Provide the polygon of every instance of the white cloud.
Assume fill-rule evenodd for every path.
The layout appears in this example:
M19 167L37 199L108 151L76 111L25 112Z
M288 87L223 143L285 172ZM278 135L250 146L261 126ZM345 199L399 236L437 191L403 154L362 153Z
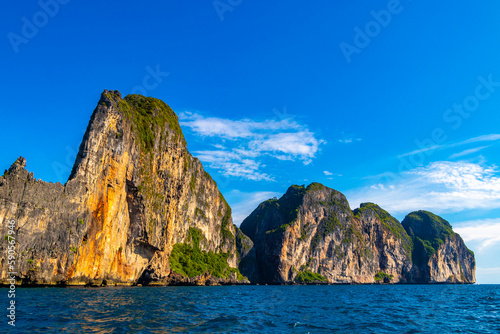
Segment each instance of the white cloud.
M496 141L500 140L500 134L490 134L488 135L484 135L472 138L457 144L456 145L456 146L466 144L480 142Z
M224 146L218 143L211 145L218 150L204 150L193 152L201 161L209 163L212 168L221 170L221 173L227 176L233 176L253 180L263 180L272 181L273 177L261 171L265 165L258 161L261 157L268 156L278 160L291 161L298 160L307 165L312 162L318 152L320 147L325 141L317 139L315 134L306 127L288 119L280 120L268 120L260 122L247 119L239 120L234 120L211 117L206 118L196 113L183 112L179 115L181 126L190 130L203 138L211 138L224 141Z
M274 179L266 173L258 172L263 166L262 164L251 159L245 158L245 154L240 152L220 151L195 151L194 153L200 160L208 163L212 168L220 170L223 175L228 176L232 176L257 181L273 181Z
M477 283L480 284L499 284L500 282L500 267L477 267L476 269L476 273ZM493 258L497 258L498 254L491 254L492 259ZM480 259L477 259L478 264L479 263Z
M312 157L313 159L321 144L325 142L321 140L317 140L314 136L314 134L308 131L299 131L301 132L289 133L284 133L272 134L262 139L257 139L250 142L249 147L255 152L264 152L268 154L277 153L279 157L288 157L292 158L296 157L308 163Z
M454 230L461 235L465 242L479 242L479 251L481 251L488 247L496 244L500 244L500 219L487 219L483 220L469 221L455 224Z
M435 162L424 168L415 169L412 173L423 176L425 180L438 185L443 185L454 192L467 193L479 191L487 195L493 195L495 198L500 196L500 178L496 176L497 170L495 166L480 166L482 165L466 162Z
M341 177L344 175L337 173L333 173L325 170L325 171L322 172L327 176L328 176L327 179L329 180L333 180L335 176L336 177Z
M415 150L398 156L399 158L407 156L410 156L430 151L447 149L461 146L473 143L497 141L500 140L500 134L490 134L488 135L484 135L468 139L460 142L444 145L434 145L427 147Z
M441 145L434 145L422 149L418 149L404 154L398 156L398 158L402 157L409 156L417 154L435 150L443 148L445 148L445 146Z
M340 139L338 140L340 143L349 144L347 143L351 143L354 141L350 138L346 139Z
M234 190L225 195L232 208L233 221L238 227L244 219L249 216L252 211L257 208L260 203L271 198L280 196L283 194L279 193L270 191L252 192L247 193L236 190Z
M489 209L500 208L500 180L496 166L485 166L461 161L459 162L435 162L426 167L416 169L398 174L387 174L380 176L380 180L372 185L348 192L348 197L354 206L358 205L363 202L374 202L390 212L395 213L405 214L415 210L429 210L437 213L450 212L458 212L468 209Z
M486 268L482 268L478 267L477 270L483 272L487 272L498 273L500 276L500 267Z
M384 191L389 190L394 190L396 189L395 185L389 185L387 186L383 184L379 183L380 184L375 184L370 186L370 189L380 190Z
M288 130L292 129L296 130L301 128L301 126L295 122L288 120L280 120L282 121L270 120L258 122L247 119L239 120L233 120L214 117L210 117L206 118L198 114L188 113L181 113L180 115L181 120L180 125L189 128L193 131L202 136L213 137L219 137L227 139L250 138L254 138L260 134L264 135L270 131L275 131Z
M450 159L454 159L455 158L464 156L475 153L486 148L491 147L489 146L481 146L483 147L479 147L465 150L458 153L452 154L450 157Z
M197 151L193 152L201 161L210 162L208 163L223 162L228 161L232 159L238 158L241 156L240 155L234 152L219 150L208 150L204 151Z
M343 138L338 140L339 142L344 144L348 144L352 143L356 141L361 141L361 139L359 138Z

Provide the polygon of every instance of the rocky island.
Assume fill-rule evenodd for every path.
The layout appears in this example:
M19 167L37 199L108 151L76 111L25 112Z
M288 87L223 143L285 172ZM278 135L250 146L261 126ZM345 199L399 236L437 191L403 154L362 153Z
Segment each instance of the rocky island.
M359 208L352 211L344 195L319 183L313 183L308 186L291 186L285 194L279 199L274 198L262 203L258 207L241 225L241 230L253 240L259 276L258 280L271 284L316 283L427 283L475 283L475 262L473 252L468 249L459 235L453 232L451 225L443 219L427 211L419 211L411 213L401 223L380 207L372 203L363 203Z
M8 222L15 220L16 281L24 285L207 285L259 283L265 284L440 283L475 283L475 256L447 221L429 212L421 211L410 213L401 223L375 204L367 203L352 211L344 195L317 183L306 186L291 186L283 197L264 202L241 224L241 230L233 224L230 208L217 186L200 162L189 153L176 115L168 105L157 99L135 95L121 96L120 92L104 90L92 115L67 184L43 182L26 170L26 160L20 156L0 178L0 228L7 241L0 243L0 284L8 284Z

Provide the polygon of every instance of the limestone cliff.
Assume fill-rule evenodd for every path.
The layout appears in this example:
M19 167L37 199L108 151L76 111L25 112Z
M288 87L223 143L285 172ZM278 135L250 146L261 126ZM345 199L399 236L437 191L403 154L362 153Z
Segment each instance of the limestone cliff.
M37 180L25 168L26 160L20 157L0 179L0 223L2 233L6 236L8 220L16 220L16 269L19 278L28 284L99 284L103 283L146 284L214 284L244 281L237 268L239 260L236 244L236 230L231 217L231 210L212 178L205 172L200 162L189 153L175 113L162 101L133 94L123 98L118 91L104 91L90 121L69 179L65 185L49 183ZM1 256L0 282L5 282L7 273L6 258ZM6 254L6 243L0 243L0 252ZM195 249L200 257L192 258L190 250ZM174 251L175 259L169 259Z
M402 223L405 229L411 237L413 242L413 250L412 257L415 264L412 274L415 281L426 283L433 283L446 282L450 283L461 282L471 283L475 282L475 262L474 253L466 247L460 235L453 232L452 227L449 222L438 216L426 211L413 212L406 216Z
M293 186L279 199L275 198L262 203L258 207L241 225L241 230L254 241L257 267L261 283L278 284L307 283L374 283L378 282L405 283L427 283L450 282L471 283L475 281L474 273L475 267L474 256L465 246L460 237L449 228L447 237L433 244L437 248L433 254L429 248L427 253L423 254L417 238L424 244L436 236L435 231L441 226L442 220L437 221L435 229L430 231L425 230L428 220L411 229L415 222L407 217L403 225L388 213L376 205L370 203L362 204L360 208L352 211L344 195L334 190L317 183L307 186Z

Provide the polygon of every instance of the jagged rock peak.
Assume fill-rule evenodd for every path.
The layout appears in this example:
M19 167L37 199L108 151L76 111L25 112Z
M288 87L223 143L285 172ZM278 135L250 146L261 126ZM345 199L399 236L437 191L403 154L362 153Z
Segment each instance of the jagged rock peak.
M3 177L7 176L11 174L18 174L27 173L26 169L25 171L26 164L26 160L25 158L21 156L22 157L17 158L15 162L12 164L8 170L5 170ZM32 176L32 173L29 174Z
M109 90L109 92L106 88L101 95L101 99L100 101L104 100L108 100L114 96L118 98L119 99L123 98L122 97L121 93L117 90Z
M18 165L24 168L26 167L26 160L25 158L21 156L22 157L17 158L17 160L12 164L14 165Z

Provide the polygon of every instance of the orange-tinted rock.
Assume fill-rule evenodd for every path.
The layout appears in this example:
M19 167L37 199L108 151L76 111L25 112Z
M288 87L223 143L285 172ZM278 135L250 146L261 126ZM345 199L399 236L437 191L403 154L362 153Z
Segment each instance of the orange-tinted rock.
M25 159L19 159L0 180L0 222L5 236L8 221L15 218L17 231L17 271L25 283L49 284L65 283L74 284L120 283L165 284L170 282L169 255L174 244L184 242L190 227L201 230L206 241L201 246L203 250L230 253L228 260L230 266L237 267L238 263L234 226L230 217L230 209L211 177L205 172L200 162L189 153L175 113L161 100L134 95L123 98L117 91L105 91L91 118L69 179L65 185L49 183L37 180L25 168ZM6 257L1 258L0 282L5 282L7 276ZM222 220L229 215L228 235L222 233ZM0 251L6 255L6 244L1 242Z

